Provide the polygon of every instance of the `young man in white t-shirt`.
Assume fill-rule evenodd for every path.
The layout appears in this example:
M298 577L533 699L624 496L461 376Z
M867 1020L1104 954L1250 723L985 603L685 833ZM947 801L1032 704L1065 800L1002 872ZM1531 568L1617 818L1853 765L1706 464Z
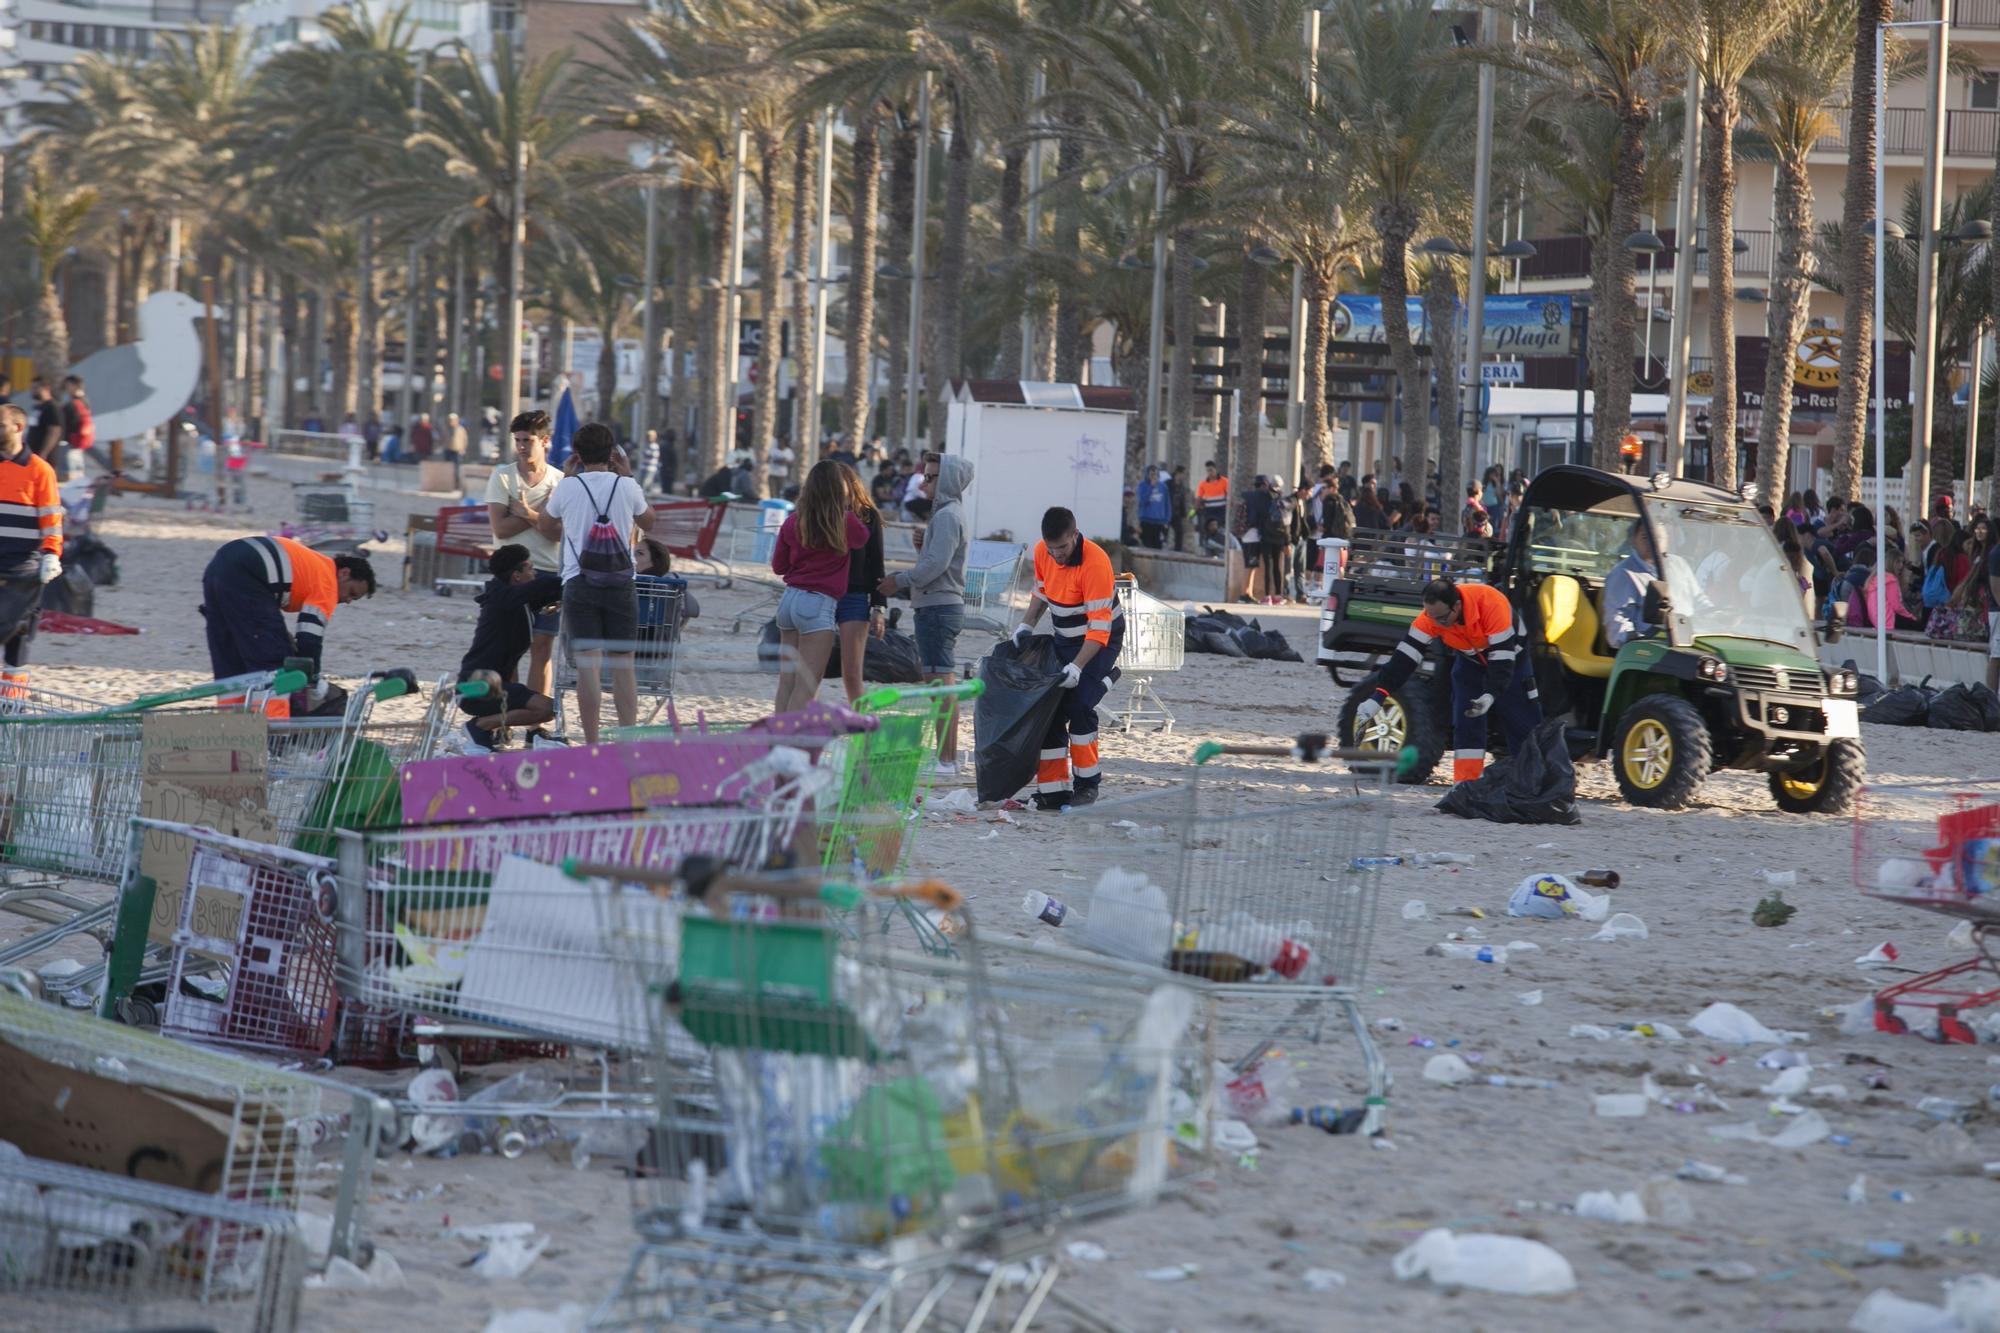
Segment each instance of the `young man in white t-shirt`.
M633 584L635 533L651 529L656 514L637 483L609 428L595 421L580 427L571 445L578 465L576 473L561 480L548 500L536 525L542 535L558 543L563 577L562 627L576 668L578 711L586 744L598 743L601 709L600 665L608 651L616 709L621 727L637 724L636 679L633 646L638 636L636 592ZM622 569L608 569L584 561L586 542L600 514L622 537Z
M515 461L497 466L489 478L485 494L495 546L514 541L529 550L531 568L538 573L560 573L562 566L556 542L542 535L537 526L547 502L563 476L546 462L553 427L548 412L534 410L518 414L510 424ZM555 637L560 627L559 613L552 609L534 619L526 684L534 693L552 699L551 666Z

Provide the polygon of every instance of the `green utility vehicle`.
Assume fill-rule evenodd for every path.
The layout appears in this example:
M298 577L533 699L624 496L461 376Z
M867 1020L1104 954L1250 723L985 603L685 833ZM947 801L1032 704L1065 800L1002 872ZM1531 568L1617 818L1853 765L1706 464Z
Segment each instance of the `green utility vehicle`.
M1823 669L1799 586L1751 500L1708 485L1558 465L1531 481L1509 541L1497 550L1475 540L1363 531L1327 562L1319 657L1339 684L1359 685L1400 640L1419 611L1422 584L1439 576L1489 582L1507 592L1525 624L1545 716L1564 717L1571 756L1610 759L1622 796L1635 805L1673 809L1688 805L1713 769L1764 771L1777 806L1796 813L1846 811L1864 777L1854 671ZM1436 653L1356 736L1352 717L1367 690L1351 689L1338 717L1341 744L1396 752L1412 745L1418 762L1403 767L1401 781L1425 782L1451 742L1450 685ZM1635 523L1643 525L1664 566L1646 593L1642 618L1653 629L1612 650L1604 639L1606 576L1629 551Z

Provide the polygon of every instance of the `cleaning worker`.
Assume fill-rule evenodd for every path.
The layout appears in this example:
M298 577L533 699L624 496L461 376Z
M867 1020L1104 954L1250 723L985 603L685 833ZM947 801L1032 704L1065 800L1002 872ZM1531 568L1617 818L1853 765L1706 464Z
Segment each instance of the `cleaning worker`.
M10 698L27 682L26 652L36 629L44 586L62 575L63 509L53 468L29 447L27 413L11 402L0 406L0 643L4 643L5 667L0 677Z
M1219 530L1226 532L1229 485L1227 478L1220 475L1217 461L1211 460L1204 464L1205 477L1197 486L1197 532L1205 532L1210 519L1216 520Z
M1034 550L1035 589L1023 621L1011 635L1017 649L1025 644L1045 606L1050 612L1055 652L1063 664L1063 701L1043 738L1034 797L1035 808L1046 811L1095 802L1101 782L1096 709L1114 679L1124 631L1122 612L1115 595L1113 565L1102 547L1081 537L1072 510L1058 506L1046 510L1041 525L1043 537Z
M214 678L220 680L247 673L281 670L288 658L308 658L314 677L318 674L325 631L337 605L374 595L376 578L367 558L348 555L329 557L287 537L255 536L232 540L219 548L204 571L202 608ZM282 614L297 614L296 634L287 630Z
M1460 584L1442 577L1427 583L1422 592L1423 609L1376 678L1372 694L1357 707L1354 722L1357 731L1380 711L1384 702L1410 678L1433 642L1440 639L1456 654L1451 675L1455 735L1454 782L1476 780L1483 771L1488 728L1487 715L1496 709L1510 752L1520 753L1542 718L1531 660L1521 650L1525 641L1521 623L1505 593L1483 583Z

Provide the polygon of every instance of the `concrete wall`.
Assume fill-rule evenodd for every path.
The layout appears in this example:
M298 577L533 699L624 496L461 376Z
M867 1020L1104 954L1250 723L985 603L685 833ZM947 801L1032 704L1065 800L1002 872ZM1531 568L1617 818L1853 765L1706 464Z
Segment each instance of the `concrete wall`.
M1128 548L1126 555L1140 588L1155 597L1177 603L1184 601L1213 605L1223 599L1224 563L1219 559L1166 551ZM1236 585L1241 586L1240 559L1236 564Z

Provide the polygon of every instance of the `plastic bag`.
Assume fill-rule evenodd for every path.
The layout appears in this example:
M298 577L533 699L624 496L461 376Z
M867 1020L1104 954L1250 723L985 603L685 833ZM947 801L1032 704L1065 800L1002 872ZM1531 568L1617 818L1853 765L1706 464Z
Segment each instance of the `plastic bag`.
M1501 823L1574 825L1581 822L1575 799L1576 779L1565 738L1566 722L1561 717L1544 720L1521 753L1508 755L1490 765L1478 779L1454 786L1435 806L1442 812L1468 818L1479 818Z
M1885 692L1862 713L1862 720L1873 724L1902 726L1920 726L1926 723L1933 692L1921 686L1906 685Z
M1982 684L1953 684L1930 700L1926 721L1929 728L1967 731L2000 731L2000 697Z
M1060 686L1061 672L1051 637L1037 636L1018 652L1009 640L1000 641L982 662L979 677L986 686L973 711L978 795L981 801L999 801L1011 797L1034 779L1045 733L1061 703Z
M1560 1253L1543 1243L1519 1237L1480 1233L1456 1235L1444 1227L1430 1230L1392 1260L1393 1272L1404 1281L1427 1274L1436 1285L1465 1287L1512 1295L1555 1295L1575 1290L1576 1282L1572 1267Z
M1578 887L1566 877L1558 874L1529 875L1517 885L1510 897L1507 909L1508 916L1554 919L1572 917L1586 921L1603 921L1608 914L1610 900L1608 895L1592 895Z

